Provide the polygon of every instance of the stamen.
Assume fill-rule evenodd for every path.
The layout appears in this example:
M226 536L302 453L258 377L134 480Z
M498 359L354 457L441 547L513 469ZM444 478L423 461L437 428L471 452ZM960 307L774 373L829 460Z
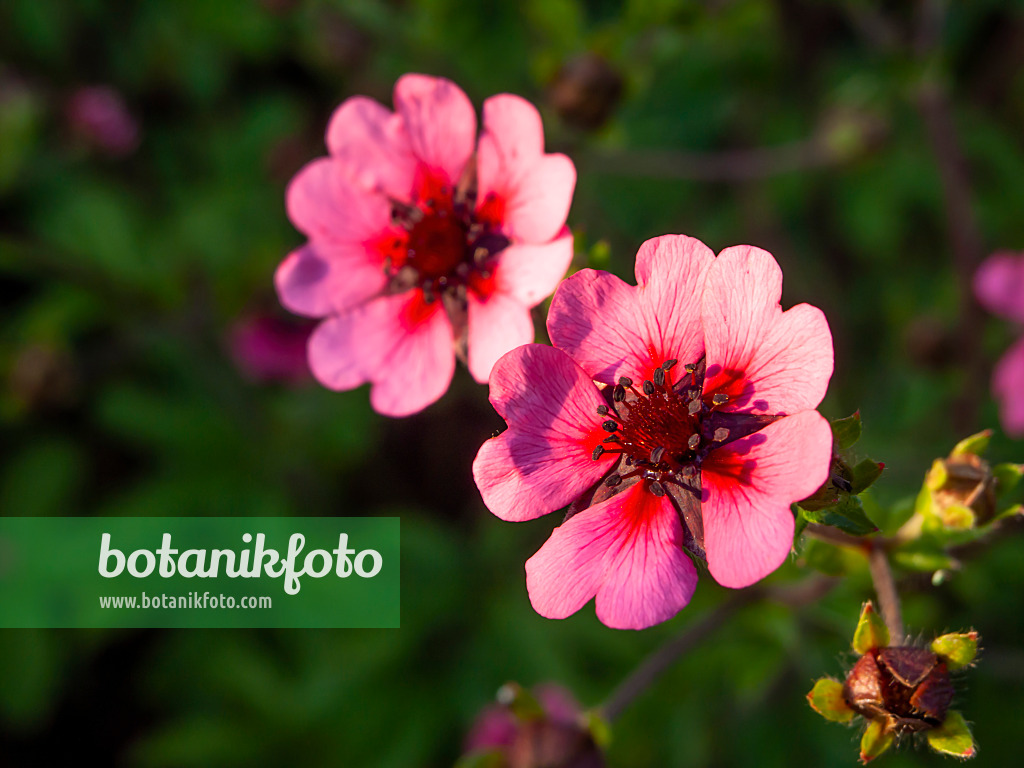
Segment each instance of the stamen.
M616 443L620 442L618 435L613 434L605 438L601 443Z
M631 387L633 383L632 379L628 377L623 376L619 378L618 383L621 386L626 388Z
M712 396L712 401L714 405L721 405L725 403L729 400L729 396L724 393L717 393Z
M669 359L663 363L661 367L664 371L668 371L677 364L678 360L676 359Z
M606 431L610 432L614 432L618 429L618 425L616 421L610 419L602 423L602 428Z
M651 396L654 394L655 390L654 384L649 380L645 380L642 385L643 391L647 396Z
M651 451L650 458L650 462L655 465L659 464L665 452L665 446L658 446Z
M695 433L688 438L687 445L690 450L696 450L700 443L700 436Z
M601 456L605 450L603 446L599 444L593 449L592 456L592 460L597 461Z
M691 416L694 416L701 410L702 406L701 402L699 398L696 398L690 402L688 406L688 411Z
M622 480L621 476L616 473L612 473L605 481L605 485L608 487L615 487L621 484Z
M609 411L608 407L604 405L599 405L596 410L599 415L608 415Z
M619 384L614 387L613 392L613 401L618 403L623 401L625 397L625 390L623 385Z
M658 497L662 497L666 495L666 491L660 481L655 480L648 485L649 489L654 495Z
M723 427L721 427L716 429L713 435L713 440L716 442L721 442L728 438L730 433L728 429Z
M660 387L664 386L665 380L665 371L662 367L655 370L653 377L654 384Z

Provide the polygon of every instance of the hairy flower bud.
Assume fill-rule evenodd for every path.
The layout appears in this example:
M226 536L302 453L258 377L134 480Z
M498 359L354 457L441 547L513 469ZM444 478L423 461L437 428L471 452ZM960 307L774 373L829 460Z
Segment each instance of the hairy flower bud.
M889 730L899 734L923 731L940 725L944 720L953 696L953 688L946 663L930 650L911 647L887 647L870 651L860 658L851 671L843 686L844 698L852 710L870 720L884 720Z
M987 430L961 442L946 459L937 459L926 476L925 486L930 495L931 510L947 528L973 528L990 520L996 512L996 484L991 467L979 454L983 451L991 432Z

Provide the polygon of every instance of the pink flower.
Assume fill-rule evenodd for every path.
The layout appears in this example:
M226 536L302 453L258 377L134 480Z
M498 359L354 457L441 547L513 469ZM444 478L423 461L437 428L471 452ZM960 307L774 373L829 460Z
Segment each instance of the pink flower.
M974 279L974 292L980 304L992 313L1017 323L1024 324L1024 253L997 252L991 256L979 267ZM1004 430L1010 435L1024 438L1024 336L1003 355L993 373L992 391L1000 406L1000 417Z
M81 87L72 94L66 108L68 120L73 131L91 144L113 156L125 156L135 151L139 143L139 127L118 91L108 86Z
M743 588L779 567L789 553L795 524L789 505L811 494L827 479L833 438L827 421L814 410L824 396L833 368L832 336L822 311L805 304L781 311L782 272L770 253L746 245L728 248L717 257L697 239L666 235L644 243L636 257L636 288L603 271L585 270L565 280L554 296L547 324L554 347L527 345L507 354L496 365L490 383L491 401L510 428L480 447L473 473L487 507L502 520L526 521L570 504L568 517L526 565L527 586L534 609L548 618L566 618L595 596L598 619L614 628L642 628L669 619L688 603L698 579L691 558L706 560L712 577L725 586Z
M323 385L340 391L371 383L371 405L382 414L399 417L421 410L444 394L452 378L456 353L464 360L476 381L486 382L495 361L504 353L535 338L529 310L550 294L565 272L572 257L572 237L564 225L575 182L575 168L564 155L544 153L541 119L534 106L516 96L504 94L489 98L483 105L483 130L476 145L476 116L466 95L447 79L405 74L394 86L395 113L365 97L351 97L336 110L326 131L329 156L312 161L291 182L287 194L288 216L310 240L281 263L275 278L281 303L297 314L325 318L311 337L308 353L312 372Z
M309 370L306 360L306 347L312 328L308 325L309 321L289 322L267 315L257 315L242 318L229 329L228 339L231 354L242 373L253 381L295 383L309 378Z

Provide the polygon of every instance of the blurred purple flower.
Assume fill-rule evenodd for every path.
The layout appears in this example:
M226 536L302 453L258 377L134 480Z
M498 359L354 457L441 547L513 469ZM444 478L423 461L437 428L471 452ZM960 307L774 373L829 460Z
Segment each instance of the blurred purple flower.
M241 372L250 380L261 382L297 383L309 379L310 373L306 358L307 343L315 323L288 321L269 315L254 315L240 319L229 330L229 343L231 354Z
M113 156L126 156L135 151L140 139L138 122L130 112L124 100L118 91L108 86L86 86L76 90L69 99L66 106L66 116L72 132L89 144Z
M1024 253L1002 252L993 253L976 271L974 281L974 292L980 304L991 313L1024 326ZM1002 425L1007 434L1016 437L1024 437L1024 336L1003 355L993 371L992 392L999 404Z

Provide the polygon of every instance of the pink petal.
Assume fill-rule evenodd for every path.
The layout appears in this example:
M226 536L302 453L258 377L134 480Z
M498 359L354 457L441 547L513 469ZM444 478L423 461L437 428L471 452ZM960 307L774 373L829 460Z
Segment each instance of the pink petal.
M609 434L601 428L602 417L596 411L604 401L587 375L562 352L546 345L530 344L515 349L499 359L490 374L490 399L496 410L510 425L508 430L484 443L473 464L473 474L486 506L498 517L510 521L530 520L568 505L596 483L615 461L615 455L607 454L596 461L592 459L593 450Z
M384 415L398 417L415 413L438 399L447 389L454 371L454 355L450 324L439 302L425 306L420 290L376 299L322 322L309 341L309 362L314 375L323 385L336 390L352 389L366 382L372 383L371 404L376 411Z
M454 184L458 181L473 151L476 131L476 116L473 106L463 91L449 80L416 74L406 74L397 81L394 91L394 101L397 111L404 120L412 153L431 170L444 172L449 183Z
M553 343L567 352L594 378L607 384L614 384L621 375L638 381L651 378L655 369L668 359L676 359L682 364L695 363L703 351L699 299L708 269L714 261L712 252L699 241L683 236L663 236L643 243L637 257L638 286L633 288L609 273L584 269L564 281L556 291L548 316L548 329Z
M363 188L406 202L411 199L417 161L410 148L403 118L372 99L359 96L347 99L332 115L326 134L327 145L332 156L342 164L355 182Z
M331 158L318 158L302 168L289 184L286 194L286 205L289 217L295 226L314 241L326 244L360 244L377 236L390 226L391 208L386 198L360 189L347 176L341 163Z
M1024 324L1024 254L1005 252L997 252L984 261L974 275L974 292L979 302L990 312Z
M525 306L533 308L553 292L566 273L573 257L573 236L567 227L562 229L557 239L543 245L513 244L502 251L495 275L497 290L512 297Z
M819 309L803 303L783 313L779 304L782 286L782 271L770 253L750 246L736 246L722 251L709 271L703 299L703 315L707 356L707 375L703 392L727 393L731 398L723 410L742 410L757 413L793 413L817 406L823 398L833 371L832 339L827 320Z
M643 483L637 483L621 493L576 515L554 530L550 538L526 564L528 593L536 611L547 618L564 618L576 612L596 594L596 612L599 619L608 626L621 629L641 629L671 618L688 603L696 585L696 570L682 549L682 528L674 508L664 497L659 498L645 491Z
M832 433L828 423L818 412L808 410L775 421L760 431L714 450L703 463L701 477L703 490L702 513L708 566L713 577L723 586L739 588L752 584L772 572L784 562L791 548L795 521L789 505L809 496L827 480L832 453Z
M1006 434L1016 437L1024 437L1024 337L1010 347L997 364L993 375L992 390L1000 405L1000 419Z
M480 138L478 153L479 200L483 206L492 195L503 202L504 230L514 239L537 243L546 242L556 235L566 221L576 179L574 164L562 154L543 154L544 138L540 115L534 106L518 96L503 94L485 100L483 111L484 128Z
M386 279L382 266L372 253L362 245L326 246L307 245L292 252L279 266L275 274L275 284L281 304L294 313L311 317L320 317L337 312L343 312L384 289Z
M511 297L497 291L482 299L470 290L468 297L468 367L475 380L486 384L494 364L502 355L519 346L530 343L534 340L534 328L529 309Z

